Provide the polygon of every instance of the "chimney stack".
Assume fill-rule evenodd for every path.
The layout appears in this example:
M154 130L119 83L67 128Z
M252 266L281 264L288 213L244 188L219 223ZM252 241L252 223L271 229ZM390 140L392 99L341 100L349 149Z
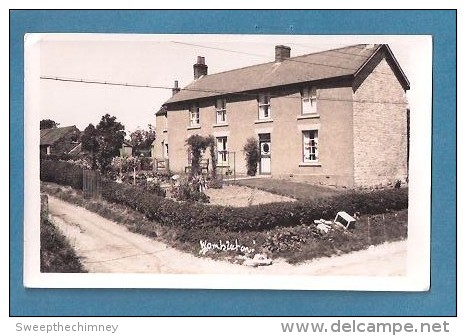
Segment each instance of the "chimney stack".
M276 46L275 47L275 62L281 62L286 59L290 58L291 48L287 46L283 45L278 45Z
M194 73L194 78L195 80L203 76L207 75L208 66L205 63L205 58L201 56L198 56L197 59L197 63L193 65Z
M181 89L179 88L178 84L178 80L175 80L174 83L174 87L172 89L172 96L173 96L179 92L180 92Z

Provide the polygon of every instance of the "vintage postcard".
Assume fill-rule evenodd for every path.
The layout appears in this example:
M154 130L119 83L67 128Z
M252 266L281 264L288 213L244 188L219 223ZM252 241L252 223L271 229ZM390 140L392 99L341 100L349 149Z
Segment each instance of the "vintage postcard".
M26 287L200 288L401 291L427 291L430 285L430 231L432 44L431 36L261 35L130 35L108 34L32 34L25 36L25 236L24 283Z

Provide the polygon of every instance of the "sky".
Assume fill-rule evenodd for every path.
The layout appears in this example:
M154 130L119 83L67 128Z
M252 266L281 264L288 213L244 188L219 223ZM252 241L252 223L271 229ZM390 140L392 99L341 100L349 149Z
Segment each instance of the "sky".
M193 80L193 65L196 61L197 56L204 56L210 74L274 60L274 46L281 44L291 46L291 57L323 50L361 43L388 43L412 85L408 96L412 111L426 109L431 102L426 97L430 91L430 83L426 83L426 78L430 78L431 66L430 52L431 44L430 38L425 36L367 36L245 35L130 35L108 34L43 34L39 40L40 51L39 72L41 77L63 78L77 80L124 83L155 86L168 88L153 88L104 85L68 82L44 79L40 80L40 119L51 119L63 126L75 125L82 130L90 123L97 124L102 116L107 113L114 116L125 126L125 130L132 131L138 128L147 128L148 124L155 125L155 114L163 103L171 96L171 88L177 79L181 88L187 85Z

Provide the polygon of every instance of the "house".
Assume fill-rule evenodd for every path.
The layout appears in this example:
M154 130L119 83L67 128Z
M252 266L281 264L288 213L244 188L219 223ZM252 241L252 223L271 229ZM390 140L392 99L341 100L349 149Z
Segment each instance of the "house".
M124 140L121 148L120 149L120 156L123 157L128 157L132 156L133 152L133 146L126 140Z
M186 139L193 134L212 135L217 139L218 166L236 170L237 175L246 173L246 164L242 149L248 138L253 137L259 141L261 156L258 173L279 178L289 178L327 185L361 187L392 183L398 180L405 181L407 177L407 103L406 92L411 85L388 45L361 44L291 58L291 47L280 45L275 47L275 61L209 75L204 57L199 57L194 65L194 81L181 90L175 85L172 96L156 114L157 134L162 134L155 147L157 157L168 157L171 171L183 171L188 164Z
M74 126L61 127L46 129L40 129L40 152L41 156L58 155L68 155L71 151L71 155L76 152L76 147L80 144L79 140L81 132L77 127L73 125Z

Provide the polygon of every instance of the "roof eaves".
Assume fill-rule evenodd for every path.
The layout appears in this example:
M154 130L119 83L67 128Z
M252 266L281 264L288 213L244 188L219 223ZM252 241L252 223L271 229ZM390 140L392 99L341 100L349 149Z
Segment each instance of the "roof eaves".
M388 45L384 45L390 56L392 60L393 60L403 79L405 81L406 87L409 91L410 88L410 83L406 75L395 57L393 53Z

